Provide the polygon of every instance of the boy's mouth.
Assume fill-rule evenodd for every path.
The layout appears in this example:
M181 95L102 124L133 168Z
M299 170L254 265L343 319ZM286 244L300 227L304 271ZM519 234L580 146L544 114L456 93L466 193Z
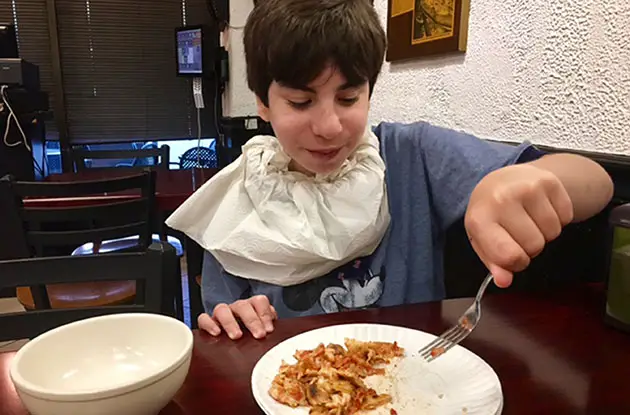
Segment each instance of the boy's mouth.
M327 160L332 159L340 152L340 149L335 149L333 150L308 150L310 154L316 158L321 159Z

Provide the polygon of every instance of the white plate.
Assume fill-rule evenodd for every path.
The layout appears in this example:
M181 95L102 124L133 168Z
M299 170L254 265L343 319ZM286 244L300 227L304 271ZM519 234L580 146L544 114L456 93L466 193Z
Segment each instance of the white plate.
M498 377L491 367L479 357L461 346L456 346L443 356L431 363L426 363L416 352L436 337L432 334L401 327L373 324L347 324L327 327L306 332L284 341L266 353L257 363L252 374L252 391L257 403L267 415L308 415L308 408L291 408L275 401L268 393L273 379L277 373L283 359L288 363L295 363L293 356L296 350L312 349L321 343L335 343L343 345L345 337L365 341L381 341L390 342L397 341L399 345L405 349L405 357L390 365L385 376L377 376L369 378L365 381L379 393L390 393L393 398L393 404L368 413L373 414L390 414L390 408L394 408L400 415L429 415L463 414L496 415L501 413L503 402L501 387Z

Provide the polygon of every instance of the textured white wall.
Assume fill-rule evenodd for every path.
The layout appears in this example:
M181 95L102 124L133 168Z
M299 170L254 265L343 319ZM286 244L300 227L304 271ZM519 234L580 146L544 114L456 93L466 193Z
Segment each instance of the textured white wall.
M614 153L630 154L630 0L596 0L588 2L580 0L472 0L471 5L468 51L465 55L442 57L385 65L372 100L371 120L374 124L382 120L408 122L420 120L467 131L482 137L510 141L530 140L535 143L567 148ZM233 31L231 38L231 92L229 113L233 115L251 115L255 113L255 102L245 83L240 31ZM231 7L233 25L243 23L252 6L249 0L236 0ZM386 20L387 0L374 0L385 26Z

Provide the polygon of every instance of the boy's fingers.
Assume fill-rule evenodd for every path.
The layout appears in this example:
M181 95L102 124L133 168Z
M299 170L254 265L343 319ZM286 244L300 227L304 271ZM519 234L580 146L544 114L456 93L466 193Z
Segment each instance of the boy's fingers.
M572 222L574 218L574 212L573 203L567 191L558 179L558 181L550 186L547 192L550 201L561 222L562 226L564 226Z
M215 307L213 314L213 318L225 331L232 340L242 337L242 332L230 307L226 304L220 304Z
M545 198L529 201L525 206L526 211L533 220L547 242L549 242L557 238L560 234L562 230L562 222L549 199Z
M513 274L509 271L489 262L484 259L486 256L481 247L472 239L470 241L475 251L478 255L488 270L493 276L495 285L501 288L506 288L510 286L512 282L513 278Z
M251 304L260 318L262 322L267 333L272 332L274 328L272 321L276 318L267 297L263 295L258 295L250 299Z
M504 270L515 272L521 271L529 265L530 261L530 257L524 250L511 236L504 228L497 223L490 223L485 224L483 231L474 233L473 246L484 263L488 267L492 264Z
M522 206L514 206L503 214L499 224L492 227L500 239L496 239L495 243L502 243L507 254L503 263L500 258L498 261L499 265L508 269L517 269L524 262L526 267L529 263L529 259L537 256L541 253L545 246L546 240L545 236L535 221ZM517 251L524 251L523 253L527 255L527 261L519 257L523 254ZM506 236L500 229L501 227L508 235ZM502 254L496 246L497 254ZM492 254L495 252L489 252L485 249L487 253ZM509 266L513 263L515 268Z
M266 330L261 319L254 308L250 301L246 300L239 300L231 305L230 307L232 311L242 322L257 340L266 336Z
M506 288L510 286L513 280L513 273L495 265L490 265L488 268L490 272L493 276L495 284L496 285L501 288Z
M198 317L198 326L201 330L205 331L214 336L217 336L222 332L219 326L208 314L204 313Z

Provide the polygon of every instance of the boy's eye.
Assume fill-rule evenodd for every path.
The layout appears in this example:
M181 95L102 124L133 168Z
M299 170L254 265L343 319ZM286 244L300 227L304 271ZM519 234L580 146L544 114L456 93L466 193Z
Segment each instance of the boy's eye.
M339 101L344 105L352 105L357 102L359 98L357 97L352 97L348 98L339 98Z
M304 109L308 107L311 104L311 100L299 101L291 101L289 100L288 102L290 106L291 106L297 109Z

